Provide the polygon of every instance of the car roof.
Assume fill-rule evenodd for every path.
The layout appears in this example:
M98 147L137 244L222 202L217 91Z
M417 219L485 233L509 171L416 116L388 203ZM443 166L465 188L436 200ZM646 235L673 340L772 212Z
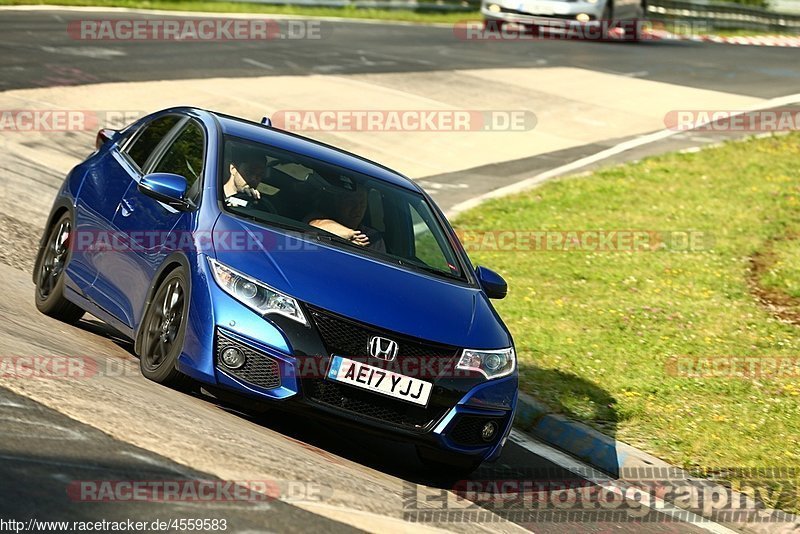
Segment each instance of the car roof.
M221 128L223 134L261 143L323 161L382 180L403 188L417 192L421 191L420 187L410 179L399 173L387 167L362 157L315 140L294 133L244 119L212 111L199 109L196 111L204 111L215 117Z

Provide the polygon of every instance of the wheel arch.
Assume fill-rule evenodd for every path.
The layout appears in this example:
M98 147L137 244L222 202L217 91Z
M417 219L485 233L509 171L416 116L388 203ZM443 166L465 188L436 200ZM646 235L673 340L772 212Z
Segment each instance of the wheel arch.
M33 282L37 283L37 274L40 268L42 257L44 244L48 237L50 232L57 221L62 217L64 213L69 213L74 223L74 206L66 198L58 198L52 208L39 241L38 248L33 269L31 274Z
M173 252L163 261L161 266L154 277L148 291L140 317L143 319L153 299L156 292L167 276L177 269L184 269L187 275L186 277L188 286L187 290L187 294L189 298L189 306L191 306L191 268L189 260L183 253L177 252ZM141 346L142 328L144 321L140 319L140 323L137 326L134 341L134 351L138 356Z

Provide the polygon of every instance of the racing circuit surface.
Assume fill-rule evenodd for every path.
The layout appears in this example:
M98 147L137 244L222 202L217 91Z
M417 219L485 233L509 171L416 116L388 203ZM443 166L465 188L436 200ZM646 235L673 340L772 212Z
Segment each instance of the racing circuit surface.
M89 42L73 40L66 30L69 21L83 18L162 17L158 15L48 10L2 10L0 26L0 110L93 110L99 116L133 118L170 105L189 104L256 119L284 110L357 109L412 109L531 110L537 117L536 127L530 130L446 133L333 131L305 133L386 164L420 181L446 210L475 197L663 129L665 114L675 110L768 108L789 105L782 97L800 92L800 51L788 49L683 42L609 43L562 41L514 42L464 42L454 36L453 28L321 20L322 39L208 43L176 42ZM449 491L463 482L429 476L408 446L273 411L264 414L244 411L203 394L177 392L143 379L129 342L89 315L73 328L36 312L30 275L32 259L50 204L66 172L93 149L96 127L75 131L0 131L0 274L4 299L0 303L0 357L80 357L93 371L61 379L34 379L0 374L2 517L60 520L226 518L229 532L305 531L310 530L391 532L416 530L573 532L726 531L726 527L705 521L694 524L665 522L669 510L646 523L611 520L579 523L491 511L468 522L456 520L422 523L403 521L421 508L437 507L444 498L452 509L486 509ZM86 480L177 480L270 481L279 489L264 502L174 503L81 502L69 488ZM577 480L547 447L515 432L497 464L480 469L472 478L529 478L536 472L561 480ZM716 142L729 134L686 132L611 155L610 162Z

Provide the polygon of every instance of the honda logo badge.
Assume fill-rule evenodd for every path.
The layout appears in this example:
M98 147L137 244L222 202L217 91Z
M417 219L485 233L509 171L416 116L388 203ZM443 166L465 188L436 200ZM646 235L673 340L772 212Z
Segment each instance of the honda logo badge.
M369 354L373 357L387 361L392 361L396 357L398 350L398 345L395 341L377 336L371 336L368 345Z

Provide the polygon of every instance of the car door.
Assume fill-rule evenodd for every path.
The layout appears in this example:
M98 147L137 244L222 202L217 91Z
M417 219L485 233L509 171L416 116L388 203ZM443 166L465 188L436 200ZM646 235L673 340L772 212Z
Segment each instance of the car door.
M130 317L131 325L138 325L143 314L147 293L153 279L166 257L176 250L184 250L191 246L194 212L181 211L140 192L137 182L131 184L121 201L121 208L115 216L114 225L127 235L131 246L131 252L123 257L114 271L112 283L124 294L120 301L124 304L126 317ZM186 119L156 152L146 169L146 173L170 173L182 175L187 181L187 195L195 204L199 202L205 165L207 139L202 125L194 119Z
M84 178L76 201L74 219L74 230L73 234L76 238L69 267L70 278L77 286L77 290L93 298L91 288L97 276L97 262L104 252L100 239L107 235L120 199L129 186L131 175L119 165L114 154L117 150L116 144L97 159L89 168Z
M172 114L158 117L140 127L125 143L112 146L104 157L88 189L86 181L81 192L76 220L80 238L85 235L91 236L86 247L77 246L94 276L87 294L94 303L126 325L132 325L121 282L127 273L118 271L127 265L123 258L129 253L120 246L126 245L126 238L116 223L119 214L125 210L122 200L131 185L137 183L144 169L155 153L158 147L183 118L179 115Z

